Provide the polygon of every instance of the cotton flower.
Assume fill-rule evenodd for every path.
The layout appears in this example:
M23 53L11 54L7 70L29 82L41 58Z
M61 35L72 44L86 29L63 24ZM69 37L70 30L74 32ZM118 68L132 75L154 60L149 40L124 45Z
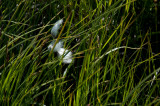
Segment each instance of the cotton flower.
M57 36L58 32L59 29L61 24L63 23L63 19L59 19L61 20L58 20L52 28L51 30L51 34L53 37L54 38Z
M62 62L66 64L70 64L71 63L73 59L72 58L72 52L68 51L70 50L65 50L63 47L63 42L61 41L59 41L56 45L53 50L53 52L57 52L58 56L58 57L63 58L63 61ZM50 51L51 51L55 43L55 40L54 40L49 44L48 49Z
M59 58L62 58L62 62L66 64L70 64L71 63L73 59L72 56L72 52L63 48L63 41L59 41L56 45L55 44L56 41L54 40L49 44L48 49L50 51L53 49L53 52L57 52ZM59 19L61 20L58 20L52 28L51 31L51 36L52 34L53 38L57 38L56 37L58 33L58 29L59 31L60 26L63 22L63 19ZM54 48L53 48L54 44L55 46Z
M63 41L59 41L56 45L53 50L53 52L57 52L59 49L63 47ZM48 49L50 51L51 51L56 41L54 40L49 44Z
M70 64L71 63L73 59L72 56L72 52L68 51L70 50L65 50L64 48L60 48L57 52L58 52L58 56L63 58L63 63L68 64Z

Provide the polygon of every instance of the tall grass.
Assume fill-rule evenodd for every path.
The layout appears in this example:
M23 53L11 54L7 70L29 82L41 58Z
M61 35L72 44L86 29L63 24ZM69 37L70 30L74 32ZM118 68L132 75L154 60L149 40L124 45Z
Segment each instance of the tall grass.
M135 0L87 0L89 1L81 0L77 1L73 0L68 1L64 0L59 1L57 0L22 0L6 0L1 2L1 19L0 23L1 27L0 48L0 102L1 105L48 105L56 106L63 105L83 106L108 105L158 105L160 100L159 95L159 81L158 76L159 66L157 63L159 60L159 53L153 53L151 40L151 36L155 33L159 33L156 28L155 31L148 29L142 31L142 23L137 24L143 17L146 7L151 5L147 1L143 0L144 4L140 7L136 7L143 3ZM73 52L74 61L70 64L63 64L62 59L57 57L56 53L49 52L47 47L53 39L50 32L52 27L56 21L63 18L64 22L59 32L58 39L63 39L65 48L66 48ZM141 12L137 12L136 8L142 8ZM152 79L155 74L155 80Z

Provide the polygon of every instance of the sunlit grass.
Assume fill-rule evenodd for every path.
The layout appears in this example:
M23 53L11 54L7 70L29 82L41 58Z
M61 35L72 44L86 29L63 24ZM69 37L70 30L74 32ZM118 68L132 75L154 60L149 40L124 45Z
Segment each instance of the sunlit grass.
M137 23L142 17L144 10L140 13L136 13L136 5L138 1L132 0L120 1L122 0L103 0L75 1L65 1L67 0L57 1L53 0L41 1L33 0L35 1L20 1L16 0L12 1L7 0L1 3L2 13L0 24L1 25L0 40L0 96L0 104L3 105L51 105L55 106L62 105L84 106L109 105L158 105L160 100L159 96L159 86L158 71L160 70L156 63L159 61L159 53L153 53L152 46L150 38L153 33L160 33L158 32L153 32L149 28L145 31L141 32L141 26L137 25L135 29L135 23ZM62 62L65 56L57 56L57 54L48 49L49 44L54 40L55 41L52 49L54 49L59 41L63 40L64 50L71 51L73 60L69 65ZM53 38L51 34L51 29L60 18L64 20L58 33L56 31L57 37Z

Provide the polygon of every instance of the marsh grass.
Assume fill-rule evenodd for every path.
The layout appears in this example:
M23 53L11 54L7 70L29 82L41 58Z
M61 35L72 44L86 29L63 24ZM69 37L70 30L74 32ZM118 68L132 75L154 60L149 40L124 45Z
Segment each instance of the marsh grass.
M11 105L15 106L20 105L50 105L54 106L65 105L81 106L100 105L158 105L160 100L159 95L159 74L157 74L152 86L151 84L154 74L160 70L157 64L159 60L159 53L153 53L152 46L150 39L153 33L159 33L156 28L156 32L148 29L141 32L142 24L137 25L137 22L143 18L145 6L150 6L147 1L143 0L146 3L139 8L142 8L141 13L136 12L137 4L142 3L135 0L128 0L124 1L120 0L90 0L86 1L82 0L78 1L71 0L69 1L63 0L59 1L53 0L33 0L35 1L27 0L2 0L1 5L1 17L0 26L1 24L0 52L0 105ZM67 64L63 64L61 59L57 57L55 53L49 52L47 47L53 39L50 32L52 27L56 21L63 18L64 22L58 36L58 40L63 39L65 48L73 52L74 62L68 65Z

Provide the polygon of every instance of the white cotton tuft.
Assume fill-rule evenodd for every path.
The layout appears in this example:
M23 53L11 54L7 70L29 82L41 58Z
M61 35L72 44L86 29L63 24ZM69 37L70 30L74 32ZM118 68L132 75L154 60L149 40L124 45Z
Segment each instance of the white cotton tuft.
M70 50L65 50L64 48L60 48L57 52L58 52L58 56L61 57L63 57L63 63L70 64L71 63L73 58L72 57L72 52L68 51Z
M59 41L56 45L54 49L53 48L53 52L57 52L59 49L63 47L63 41ZM50 51L51 51L56 41L54 40L49 44L48 49Z
M54 38L57 36L58 32L59 29L61 24L63 23L63 19L59 19L61 20L58 20L52 28L51 30L51 34L53 37Z

